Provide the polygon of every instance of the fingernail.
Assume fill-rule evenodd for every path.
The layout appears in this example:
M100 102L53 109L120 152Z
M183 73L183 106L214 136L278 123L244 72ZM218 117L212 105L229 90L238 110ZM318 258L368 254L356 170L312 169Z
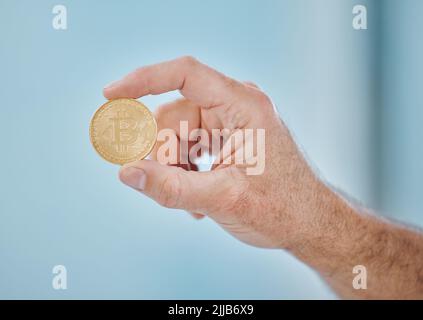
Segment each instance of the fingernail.
M128 167L124 169L123 168L120 174L120 178L123 183L135 189L143 191L145 189L146 181L146 175L144 170L136 167Z
M104 89L105 90L110 89L118 85L120 81L117 81L110 83L105 86Z

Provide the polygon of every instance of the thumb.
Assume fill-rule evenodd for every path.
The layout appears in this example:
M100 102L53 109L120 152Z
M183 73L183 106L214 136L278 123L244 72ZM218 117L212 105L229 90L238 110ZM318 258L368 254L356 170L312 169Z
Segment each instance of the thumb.
M170 208L176 208L194 212L208 213L214 210L219 201L217 201L220 196L225 189L226 184L229 188L227 176L225 169L206 172L187 171L179 167L162 165L155 161L147 160L143 160L127 164L120 169L119 176L120 180L125 184L145 194L163 206Z

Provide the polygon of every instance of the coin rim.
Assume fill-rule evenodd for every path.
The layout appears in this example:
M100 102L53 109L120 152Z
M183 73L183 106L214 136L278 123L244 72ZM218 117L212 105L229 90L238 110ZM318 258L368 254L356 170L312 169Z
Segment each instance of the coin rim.
M112 102L115 102L120 100L124 101L128 101L135 102L144 107L151 116L153 120L155 129L155 140L144 157L141 156L140 158L133 160L136 161L142 160L144 159L150 154L157 142L157 132L158 128L156 120L153 113L151 112L147 106L146 106L141 102L135 99L129 98L115 98L117 99L113 99L109 100L100 106L94 113L91 118L90 124L89 131L90 140L91 144L98 155L105 160L110 163L123 166L121 165L127 164L126 163L111 161L113 160L108 159L98 151L94 142L93 133L93 122L97 115L99 111L106 107L106 106Z

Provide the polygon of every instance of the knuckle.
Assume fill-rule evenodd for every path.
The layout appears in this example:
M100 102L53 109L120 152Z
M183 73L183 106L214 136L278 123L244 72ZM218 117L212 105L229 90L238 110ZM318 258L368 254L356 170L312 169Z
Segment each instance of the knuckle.
M180 178L178 174L171 174L166 177L163 181L159 189L158 203L163 206L167 208L174 208L178 207L179 203L180 196L181 190Z
M268 95L261 91L257 91L256 94L256 98L258 102L259 102L262 107L267 108L273 108L273 103L271 99Z
M228 88L232 90L237 89L235 88L241 87L239 82L233 78L222 75L221 75L226 86Z
M250 87L252 87L256 89L259 89L259 86L254 82L250 81L246 81L243 83Z
M269 96L263 92L259 90L254 89L251 93L252 95L251 97L254 102L254 106L255 110L261 110L262 114L268 116L274 112L274 107L273 102Z
M198 64L198 60L195 57L187 55L188 56L184 56L180 58L179 57L180 62L188 67L192 67Z

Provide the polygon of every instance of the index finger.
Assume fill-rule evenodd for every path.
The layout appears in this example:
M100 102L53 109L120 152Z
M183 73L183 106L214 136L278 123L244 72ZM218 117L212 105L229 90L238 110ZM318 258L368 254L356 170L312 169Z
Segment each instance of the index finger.
M242 84L234 80L199 62L195 59L191 57L183 57L177 59L161 63L140 68L129 74L122 79L108 86L104 90L104 95L107 99L124 98L138 98L150 94L154 95L176 90L179 90L183 96L204 108L211 107L233 102L236 96L237 88L242 88Z

